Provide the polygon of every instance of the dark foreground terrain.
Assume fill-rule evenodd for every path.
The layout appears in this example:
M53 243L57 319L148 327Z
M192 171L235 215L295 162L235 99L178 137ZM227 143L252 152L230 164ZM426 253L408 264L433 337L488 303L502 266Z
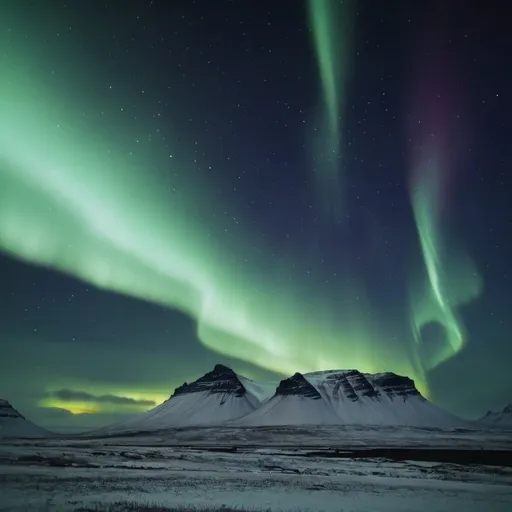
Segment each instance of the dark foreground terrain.
M448 432L402 431L378 432L374 430L347 429L343 432L317 428L314 432L267 429L267 443L261 437L261 431L234 429L188 429L190 430L101 437L72 436L42 440L0 440L0 510L11 511L123 511L127 510L154 511L245 511L297 510L410 512L416 510L439 512L454 510L496 512L512 511L512 453L509 434L503 433Z

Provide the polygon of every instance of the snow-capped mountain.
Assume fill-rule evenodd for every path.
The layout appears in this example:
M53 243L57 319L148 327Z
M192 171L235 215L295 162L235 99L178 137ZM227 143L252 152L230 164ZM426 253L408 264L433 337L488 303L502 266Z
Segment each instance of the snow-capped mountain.
M334 425L340 423L340 419L328 402L324 400L317 389L300 373L296 373L292 377L282 380L271 398L253 412L233 423L242 426L263 426L286 425Z
M107 428L107 430L151 430L182 426L217 425L245 415L256 409L260 404L260 399L246 388L237 374L225 366L218 364L214 369L192 383L185 383L177 388L171 397L162 404L147 412ZM247 385L253 381L244 378L244 381Z
M462 422L428 401L419 392L411 379L391 373L366 374L355 370L333 370L302 374L298 373L278 383L253 381L222 365L216 365L213 370L192 383L179 386L168 400L151 410L118 424L102 429L109 432L155 430L177 427L227 425L236 426L323 425L365 425L437 427L442 426L447 427L460 426Z
M43 437L47 437L52 435L51 433L29 421L15 409L14 409L7 400L0 399L0 437L36 438Z
M265 425L330 425L334 424L347 425L360 425L443 426L456 426L462 422L425 399L419 392L411 379L391 373L365 374L355 370L332 370L302 374L297 373L292 377L282 381L271 399L253 412L233 422L240 425L252 426Z
M512 404L508 404L501 412L496 412L488 411L479 421L489 426L501 428L512 429Z

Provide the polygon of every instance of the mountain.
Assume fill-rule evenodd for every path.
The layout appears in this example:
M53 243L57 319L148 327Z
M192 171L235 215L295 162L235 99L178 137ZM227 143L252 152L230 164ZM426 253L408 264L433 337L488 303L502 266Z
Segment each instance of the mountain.
M253 412L233 423L246 426L291 425L391 425L427 427L432 426L458 426L462 422L426 400L419 392L411 379L391 373L366 374L355 370L331 370L302 374L298 373L280 383L273 397Z
M496 412L488 411L485 416L480 419L480 423L484 423L489 426L500 428L512 429L512 404L508 404L501 412Z
M440 427L454 427L462 425L462 420L453 417L424 398L416 388L413 379L391 373L368 374L353 370L331 370L294 375L279 382L256 382L237 374L231 368L217 364L214 369L192 383L183 383L167 401L147 412L102 430L106 432L156 430L175 427L227 425L231 426L344 425Z
M151 410L105 429L109 431L151 430L175 427L206 425L218 425L250 413L260 405L260 399L254 394L250 392L236 373L225 366L218 364L214 369L192 383L185 383L177 388L168 400ZM248 385L253 381L244 378L244 382ZM255 390L258 385L254 384Z
M266 426L289 425L335 425L340 423L340 419L332 408L329 403L325 401L316 388L300 373L296 373L291 377L281 381L272 397L253 412L233 423L242 426Z
M52 435L51 433L29 421L10 405L8 401L0 399L0 438L5 437L32 438L47 437Z

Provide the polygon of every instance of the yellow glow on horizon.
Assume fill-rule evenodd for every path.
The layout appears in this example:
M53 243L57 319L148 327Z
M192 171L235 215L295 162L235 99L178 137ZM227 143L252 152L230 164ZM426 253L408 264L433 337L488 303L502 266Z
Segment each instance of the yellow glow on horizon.
M93 399L84 401L76 400L63 400L56 397L48 396L39 401L40 407L66 409L75 415L82 414L119 413L125 412L128 413L135 413L144 412L153 408L159 405L169 398L171 392L168 394L149 392L137 392L123 393L112 389L106 390L104 388L99 392L88 390L92 397L97 397L96 401ZM115 401L109 402L103 398L108 395L113 396L119 399L133 400L133 402L117 403ZM55 390L49 390L49 394L57 391ZM141 401L146 401L149 403L136 403Z
M69 411L74 415L87 414L93 414L97 413L102 412L96 404L88 402L73 402L63 401L55 399L49 398L45 398L39 402L39 406L47 408L54 408L65 409Z

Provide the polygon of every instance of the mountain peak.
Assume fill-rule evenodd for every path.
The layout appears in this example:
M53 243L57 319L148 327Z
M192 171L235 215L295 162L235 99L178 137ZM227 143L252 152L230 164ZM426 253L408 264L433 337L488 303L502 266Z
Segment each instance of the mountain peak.
M52 435L51 433L33 423L22 415L6 400L0 399L0 437L36 438L47 437Z
M510 405L505 406L501 412L494 412L490 410L482 417L479 421L483 422L488 425L495 427L512 428L512 404L508 404Z
M235 374L235 372L233 370L226 366L221 364L217 364L214 366L213 373L230 373Z
M316 400L321 399L321 395L312 384L308 382L302 374L297 372L292 377L282 380L276 390L275 396L281 395L300 396Z
M7 400L0 399L0 418L18 418L23 420L25 419L23 415L22 415L15 409L12 406Z
M182 385L176 388L171 398L179 395L202 392L208 392L214 394L232 394L237 397L241 397L246 394L246 390L239 379L236 373L231 369L221 364L216 364L214 369L190 384L186 382Z

